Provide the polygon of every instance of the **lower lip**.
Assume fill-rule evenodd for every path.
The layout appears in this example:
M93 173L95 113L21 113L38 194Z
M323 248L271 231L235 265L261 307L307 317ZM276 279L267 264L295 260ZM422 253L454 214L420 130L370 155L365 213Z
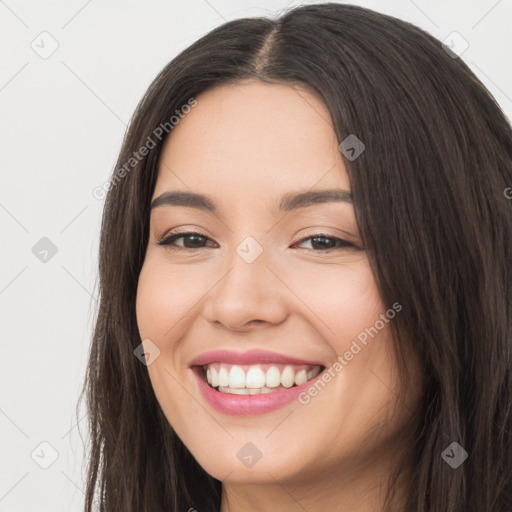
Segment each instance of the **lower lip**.
M192 369L198 381L200 391L207 402L215 409L221 413L240 416L262 414L278 409L298 399L299 395L311 386L314 381L322 375L322 372L312 379L300 385L284 390L274 391L266 393L254 395L239 395L220 392L209 386L201 376L201 369L196 367Z

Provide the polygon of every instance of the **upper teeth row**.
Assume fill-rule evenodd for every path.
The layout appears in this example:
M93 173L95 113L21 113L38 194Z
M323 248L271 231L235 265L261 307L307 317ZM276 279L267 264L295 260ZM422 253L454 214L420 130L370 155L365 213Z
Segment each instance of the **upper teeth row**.
M298 369L288 365L281 372L277 366L270 366L265 373L259 365L248 366L247 374L242 367L238 365L231 365L230 370L221 364L218 370L212 365L208 366L206 376L208 383L213 387L219 386L233 388L273 388L281 385L287 388L304 383L318 374L321 368L320 366L309 367L309 371L304 368Z

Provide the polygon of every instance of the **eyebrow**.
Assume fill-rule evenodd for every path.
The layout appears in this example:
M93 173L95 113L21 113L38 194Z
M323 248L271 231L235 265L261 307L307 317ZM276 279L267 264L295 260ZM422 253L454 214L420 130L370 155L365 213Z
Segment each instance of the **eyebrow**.
M289 211L310 206L316 204L335 202L343 202L352 203L352 195L349 191L340 189L327 189L329 190L311 191L296 193L287 193L283 195L279 203L279 211ZM153 200L151 204L151 210L161 206L181 206L195 208L217 214L218 210L214 201L206 195L189 192L173 191L175 192L165 192Z

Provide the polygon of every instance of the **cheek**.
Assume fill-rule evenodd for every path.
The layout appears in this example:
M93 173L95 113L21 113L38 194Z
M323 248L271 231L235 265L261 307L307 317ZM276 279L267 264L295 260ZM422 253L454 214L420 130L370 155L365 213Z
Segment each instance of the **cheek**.
M366 258L348 265L326 266L322 268L305 270L292 277L297 295L308 308L310 320L338 354L345 352L349 347L352 340L374 324L385 310L369 263Z
M174 340L182 335L187 324L187 317L208 288L209 277L182 265L170 265L161 259L148 254L139 277L136 301L136 314L141 338L148 337L155 340L159 345L170 340Z
M160 354L147 368L155 395L169 422L174 426L180 422L180 412L185 409L182 390L178 382L182 377L178 364L179 358L180 341L186 334L189 327L187 320L187 313L196 300L198 292L185 268L179 266L172 271L172 267L157 258L149 250L139 277L136 299L136 316L141 340L148 339L158 347Z
M345 264L322 265L300 264L287 270L279 265L277 269L291 289L289 301L295 304L295 313L300 312L338 354L342 354L348 349L352 340L374 324L384 310L369 263L365 258ZM197 314L200 301L218 280L211 267L203 264L171 265L153 251L148 251L139 279L136 304L136 311L141 339L150 338L163 350L172 348L172 344L183 336Z

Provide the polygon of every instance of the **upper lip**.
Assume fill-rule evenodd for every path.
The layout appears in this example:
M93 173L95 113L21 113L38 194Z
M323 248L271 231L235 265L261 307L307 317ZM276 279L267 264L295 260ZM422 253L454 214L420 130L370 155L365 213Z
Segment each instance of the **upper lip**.
M230 364L249 365L261 363L270 363L283 364L323 366L320 362L301 359L296 358L270 351L256 349L244 352L238 352L227 350L218 350L206 352L197 357L191 361L190 366L202 366L211 363L218 362Z

